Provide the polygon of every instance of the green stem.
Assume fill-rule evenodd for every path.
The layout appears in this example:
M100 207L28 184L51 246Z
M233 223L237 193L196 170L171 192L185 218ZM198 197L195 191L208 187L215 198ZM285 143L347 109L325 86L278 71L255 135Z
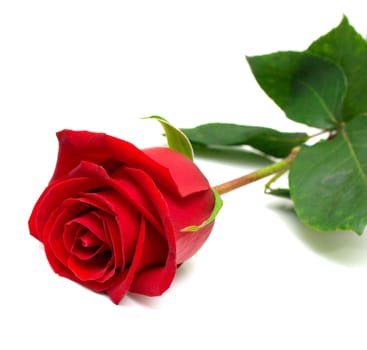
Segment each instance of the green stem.
M277 163L272 164L269 166L260 169L253 172L232 180L216 186L213 188L220 194L224 194L243 186L261 179L274 174L281 172L282 173L289 169L291 163L299 151L299 147L295 147L287 157Z

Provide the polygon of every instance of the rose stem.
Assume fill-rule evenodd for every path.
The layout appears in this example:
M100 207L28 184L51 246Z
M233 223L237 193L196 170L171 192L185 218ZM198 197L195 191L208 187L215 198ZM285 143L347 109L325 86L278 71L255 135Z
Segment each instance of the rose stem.
M284 172L289 168L291 163L299 151L299 147L295 147L287 157L277 163L272 164L266 167L260 169L253 172L240 177L218 185L212 188L220 194L224 194L258 180L279 172Z

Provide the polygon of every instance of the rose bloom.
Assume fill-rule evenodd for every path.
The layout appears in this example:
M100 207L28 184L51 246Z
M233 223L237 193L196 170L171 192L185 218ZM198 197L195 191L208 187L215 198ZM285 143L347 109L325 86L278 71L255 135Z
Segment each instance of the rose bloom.
M130 143L102 133L64 130L58 133L59 153L53 177L35 205L29 221L30 233L43 243L48 260L54 271L95 291L107 293L115 304L119 303L128 291L153 296L161 295L171 284L178 266L195 254L209 236L213 226L213 222L194 232L183 232L182 229L190 225L199 225L210 216L214 205L214 196L208 181L193 162L174 150L158 147L141 150Z

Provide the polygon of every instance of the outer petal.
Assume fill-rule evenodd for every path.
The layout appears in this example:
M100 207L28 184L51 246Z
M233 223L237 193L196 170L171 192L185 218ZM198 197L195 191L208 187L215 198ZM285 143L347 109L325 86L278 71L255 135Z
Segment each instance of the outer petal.
M181 196L186 196L198 192L210 189L208 181L194 162L176 151L170 149L165 147L156 147L143 150L144 153L169 170L172 177L179 188Z
M175 229L176 247L176 263L180 264L195 254L205 242L213 228L214 222L195 232L181 232L182 228L192 225L199 225L210 216L214 206L214 196L207 180L195 164L185 157L178 153L167 148L152 148L143 151L164 166L168 168L175 181L182 186L186 186L187 192L192 193L182 198L175 196L175 194L164 190L162 192L169 207L171 219Z
M175 251L169 250L166 262L158 265L152 265L148 263L150 258L156 259L152 255L154 256L154 252L152 249L159 249L163 247L157 244L156 237L152 236L153 234L147 230L147 234L146 243L144 247L143 257L141 262L142 268L137 272L130 288L130 291L150 296L158 296L168 289L172 282L176 272L177 268ZM154 239L149 241L149 236ZM167 221L167 225L171 225L171 223ZM143 265L149 265L146 267Z
M78 131L64 130L57 133L59 144L59 152L56 167L52 178L51 183L67 174L82 161L86 161L102 165L107 161L114 161L115 167L123 164L140 169L148 173L153 180L162 187L182 196L185 196L193 192L207 188L208 184L203 176L197 176L200 172L193 163L177 152L168 149L158 148L156 152L152 149L144 152L139 149L130 143L114 137L101 133L94 133L86 131ZM176 166L169 166L171 162L185 164L185 168L194 184L185 179L185 176L178 176L179 169L175 170ZM164 157L168 157L167 165L159 162L160 154ZM196 175L190 176L194 171ZM172 170L176 174L171 174Z
M170 194L164 194L169 208L172 222L174 226L176 243L177 264L180 264L195 254L205 242L213 228L214 222L213 222L197 231L191 232L181 232L182 229L191 225L199 225L209 217L213 209L214 203L214 196L211 190L207 190L196 193L184 198L178 198L174 197Z

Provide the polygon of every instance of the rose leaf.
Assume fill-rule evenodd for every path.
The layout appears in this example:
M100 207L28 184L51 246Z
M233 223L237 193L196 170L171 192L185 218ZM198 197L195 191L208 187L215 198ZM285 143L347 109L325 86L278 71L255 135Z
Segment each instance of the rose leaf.
M290 190L287 188L274 188L276 189L270 188L266 188L265 191L265 193L271 195L283 198L285 198L289 199L290 197Z
M303 146L291 165L289 179L291 197L294 202L296 212L300 219L314 229L322 231L352 230L361 235L367 223L367 116L360 116L353 119L341 130L336 138L326 141L322 141L312 146Z
M311 44L307 51L314 54L321 56L332 61L341 66L348 80L348 88L343 105L343 119L346 121L356 116L363 114L367 112L367 95L366 97L367 83L366 77L367 75L367 41L349 24L348 19L344 16L340 24L328 33Z
M285 113L289 119L315 127L323 129L334 129L339 125L342 119L342 105L347 86L347 81L344 72L339 66L332 62L323 58L310 53L303 52L286 51L288 52L279 52L266 55L247 57L247 60L254 75L257 81L266 93Z
M194 144L202 144L208 146L223 146L248 145L268 155L281 158L287 156L293 148L307 141L309 137L304 133L297 133L281 132L270 128L253 126L249 126L226 123L209 123L189 129L181 129Z

